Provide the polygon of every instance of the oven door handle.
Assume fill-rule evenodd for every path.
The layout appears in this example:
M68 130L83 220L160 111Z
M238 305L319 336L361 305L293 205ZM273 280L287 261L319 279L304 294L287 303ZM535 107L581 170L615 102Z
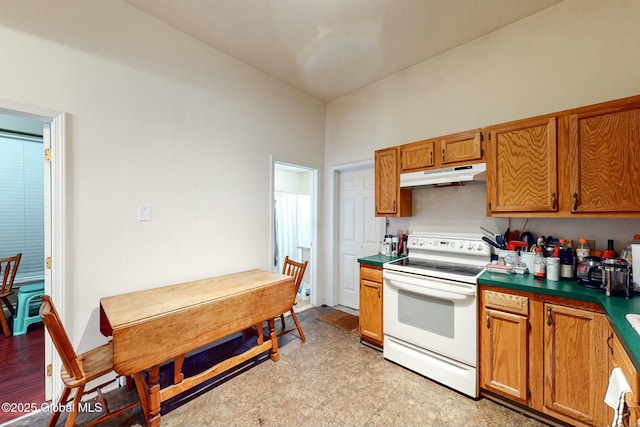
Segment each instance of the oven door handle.
M396 288L410 291L417 294L444 298L448 299L463 300L471 296L476 296L477 287L474 285L460 284L435 278L428 278L400 272L392 272L388 270L383 270L383 277L386 283Z

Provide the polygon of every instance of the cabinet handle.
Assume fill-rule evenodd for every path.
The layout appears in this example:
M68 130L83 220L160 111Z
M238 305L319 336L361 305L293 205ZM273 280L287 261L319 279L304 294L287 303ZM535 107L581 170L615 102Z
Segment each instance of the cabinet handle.
M486 326L489 330L490 326L490 313L488 312L486 312Z
M578 206L578 197L577 193L574 192L573 195L573 211L576 211Z
M433 163L433 151L430 151L429 154L429 164L432 165Z
M609 337L607 339L607 346L609 349L612 356L614 353L614 351L612 345L609 343L612 341L613 337L613 333L610 333Z
M381 288L379 287L377 289L378 297L380 300L381 296Z
M445 148L443 148L442 151L442 163L445 163Z
M556 193L554 193L556 192L552 193L552 209L555 210L556 208Z
M551 326L552 322L551 315L551 308L549 307L547 307L547 325L550 326Z
M393 204L393 211L395 214L396 210L396 202L394 199Z

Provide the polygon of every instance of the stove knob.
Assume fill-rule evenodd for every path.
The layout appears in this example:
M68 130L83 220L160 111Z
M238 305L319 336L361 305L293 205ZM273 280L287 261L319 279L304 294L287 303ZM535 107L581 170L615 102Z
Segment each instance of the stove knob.
M485 246L483 243L478 243L477 246L477 251L483 251Z
M419 241L419 245L422 246L424 246L425 242L425 241L424 239L420 239Z

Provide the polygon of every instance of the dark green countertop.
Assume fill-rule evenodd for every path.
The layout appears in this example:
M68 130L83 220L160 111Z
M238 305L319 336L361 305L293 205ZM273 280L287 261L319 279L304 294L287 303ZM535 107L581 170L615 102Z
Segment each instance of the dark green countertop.
M375 255L359 258L357 261L362 264L366 264L370 265L379 266L381 267L384 263L406 257L404 256L388 256L377 254L379 255Z
M628 299L621 297L607 297L602 290L586 288L578 285L576 281L553 281L534 279L533 275L507 274L495 273L486 271L477 279L480 284L548 295L596 303L602 307L613 329L620 340L636 369L640 371L640 336L631 326L624 316L629 313L640 314L640 295L635 295Z

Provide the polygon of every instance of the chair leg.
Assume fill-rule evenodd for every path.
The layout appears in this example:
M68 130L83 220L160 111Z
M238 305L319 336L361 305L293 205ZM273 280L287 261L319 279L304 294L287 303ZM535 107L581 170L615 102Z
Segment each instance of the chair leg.
M285 325L284 314L281 314L280 317L282 329L283 330L285 329Z
M2 303L0 303L0 323L2 327L3 333L5 337L10 337L11 335L11 331L8 324L7 320L4 314L4 312L2 308Z
M76 390L76 393L73 400L73 404L72 411L69 412L65 425L67 427L73 427L79 408L83 396L84 390L84 385L80 385Z
M61 396L59 399L56 409L53 413L48 423L48 427L54 427L57 423L60 416L60 408L65 405L71 391L71 388L65 387Z
M296 314L294 310L292 309L291 308L290 312L299 333L302 341L304 342L306 340L300 324Z
M12 315L15 315L16 313L15 309L7 297L0 297L0 299L6 306Z

